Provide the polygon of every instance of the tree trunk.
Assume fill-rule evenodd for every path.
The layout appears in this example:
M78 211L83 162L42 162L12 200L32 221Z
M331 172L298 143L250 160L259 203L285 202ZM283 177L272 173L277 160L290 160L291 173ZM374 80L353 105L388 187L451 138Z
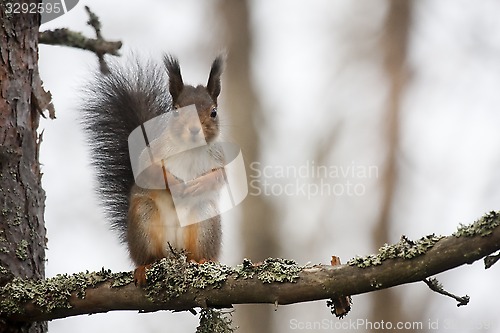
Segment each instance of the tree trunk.
M36 14L25 14L7 13L7 1L0 1L0 158L0 280L1 286L14 277L33 278L44 278L44 268L46 237L43 214L44 210L45 194L41 187L41 176L38 156L40 140L36 132L43 102L40 96L43 92L38 71L38 31L40 16ZM0 332L47 332L47 322L38 322L30 324L9 322L0 319Z
M229 53L226 78L229 83L224 89L224 98L228 109L231 113L231 125L235 130L232 136L237 143L241 145L247 171L250 163L260 159L261 137L263 125L257 123L264 118L261 113L256 91L251 82L251 75L252 33L250 25L250 2L226 0L221 2L219 6L224 25L224 30ZM275 209L270 202L261 196L253 196L249 195L242 205L242 214L241 235L243 256L257 262L273 256L278 256L279 241L277 236L279 235ZM271 306L247 305L236 310L236 321L240 328L239 332L259 332L264 333L273 331L272 317L273 313Z
M391 219L391 211L393 204L397 181L396 155L399 139L399 118L401 101L403 96L407 74L406 63L409 34L411 19L411 1L390 0L388 4L388 11L382 33L381 46L384 53L384 67L389 87L386 116L386 124L385 133L387 146L387 157L385 163L385 169L381 180L384 192L382 202L381 212L373 234L374 244L378 245L390 242L389 238ZM375 294L372 311L372 322L383 320L392 322L405 321L405 315L401 302L401 295L391 288Z

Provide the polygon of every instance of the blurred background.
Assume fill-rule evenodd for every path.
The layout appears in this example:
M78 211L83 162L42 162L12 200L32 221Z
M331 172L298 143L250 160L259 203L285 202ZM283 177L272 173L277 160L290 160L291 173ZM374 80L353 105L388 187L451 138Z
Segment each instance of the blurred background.
M468 224L486 212L500 208L500 156L500 1L446 0L301 1L160 0L134 1L82 1L69 13L41 26L41 30L66 27L94 38L83 5L88 5L101 19L104 38L123 41L122 58L130 58L133 52L145 58L161 59L163 51L179 57L185 82L205 84L212 59L223 49L228 52L228 64L223 79L220 110L224 115L226 136L242 147L251 192L241 205L224 215L223 264L236 265L245 257L258 261L274 255L293 259L300 263L328 263L333 254L345 261L357 255L371 254L384 244L397 242L402 234L414 239L432 233L448 235L461 223ZM40 69L45 88L52 92L57 120L42 120L43 142L40 157L43 167L43 184L47 193L46 221L48 233L47 276L106 268L118 271L134 269L125 249L109 229L94 190L95 180L88 149L78 118L81 88L98 65L95 55L75 49L40 45ZM382 323L405 324L404 332L500 332L498 287L500 265L484 271L482 262L437 275L448 291L472 297L468 306L457 308L456 301L431 292L423 282L353 297L353 309L343 321L332 316L323 301L286 306L254 305L235 306L234 322L245 332L385 331ZM194 332L199 318L189 313L159 313L116 312L51 321L50 332Z

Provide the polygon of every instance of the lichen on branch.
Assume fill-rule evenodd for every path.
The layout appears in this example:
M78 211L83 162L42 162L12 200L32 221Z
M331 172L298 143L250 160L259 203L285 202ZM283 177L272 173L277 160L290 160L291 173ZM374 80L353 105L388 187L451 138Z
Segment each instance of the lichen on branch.
M412 241L405 237L393 245L384 245L377 254L351 259L347 265L299 265L291 260L270 258L261 263L253 263L246 259L236 267L211 262L198 264L186 261L185 256L175 259L163 259L153 265L146 273L148 285L145 289L134 286L131 272L115 273L105 270L95 273L81 273L70 275L60 275L42 281L14 279L0 288L0 315L11 320L25 321L46 320L84 314L121 310L134 310L144 312L164 310L184 311L196 308L231 308L233 304L267 303L276 305L337 298L347 295L356 295L413 282L421 281L444 271L479 260L500 250L500 215L496 212L490 212L469 226L461 226L455 234L446 237L431 235Z

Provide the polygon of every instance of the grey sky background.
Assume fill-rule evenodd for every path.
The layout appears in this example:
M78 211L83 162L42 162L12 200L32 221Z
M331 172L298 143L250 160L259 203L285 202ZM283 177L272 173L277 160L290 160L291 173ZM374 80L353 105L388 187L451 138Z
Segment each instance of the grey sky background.
M469 223L488 211L498 209L500 201L500 112L500 20L500 2L492 0L421 0L416 3L408 62L411 74L401 111L401 139L398 150L399 183L392 214L391 242L396 242L402 233L414 239L430 233L451 234L459 223ZM384 1L283 1L255 0L251 6L254 49L252 56L252 78L265 114L263 121L264 155L257 169L276 170L284 166L299 168L315 160L315 149L329 139L333 130L339 130L331 153L317 165L366 168L374 165L382 172L385 155L381 130L386 120L384 106L387 90L373 33L383 22L387 8ZM45 88L51 91L57 114L57 120L42 120L40 128L44 133L41 154L44 187L47 193L46 223L48 232L47 275L109 268L116 271L133 269L125 249L107 225L94 192L93 171L89 164L89 151L78 121L78 106L81 101L81 88L97 65L94 55L80 50L41 45L40 50L40 69ZM100 17L105 38L124 41L123 58L133 54L160 59L164 51L179 57L186 83L205 83L211 61L224 46L215 8L218 1L149 1L135 2L90 0L81 2L69 13L44 25L42 29L65 27L93 36L83 6L88 5ZM381 245L371 243L371 233L379 211L380 195L376 176L359 179L341 178L353 181L365 188L363 195L313 196L312 200L300 195L270 195L268 199L280 206L280 232L283 256L300 262L327 263L333 253L345 261L357 255L372 253ZM422 283L398 287L405 296L403 307L426 327L430 321L439 321L439 328L430 332L447 332L457 325L460 332L500 332L498 289L499 266L484 272L482 262L438 275L448 291L472 297L469 306L457 308L453 300L434 294ZM138 332L194 332L198 319L190 313L156 313L115 312L58 320L50 323L50 332ZM280 307L275 314L276 332L293 332L291 323L334 319L323 302ZM240 262L238 223L239 210L224 215L224 240L222 262L233 265ZM367 319L370 296L355 296L353 310L345 320ZM264 179L277 188L292 181L275 175ZM237 131L242 124L227 124L228 132ZM318 179L301 179L308 184L318 183ZM224 80L220 108L224 111ZM246 170L250 180L258 171Z

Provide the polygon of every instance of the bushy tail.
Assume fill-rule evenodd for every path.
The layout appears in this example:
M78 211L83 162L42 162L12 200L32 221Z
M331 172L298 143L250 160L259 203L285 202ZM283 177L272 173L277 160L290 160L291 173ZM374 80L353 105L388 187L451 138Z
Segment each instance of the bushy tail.
M129 192L134 181L128 150L128 135L137 127L146 121L171 109L171 99L168 89L168 81L165 69L160 65L152 63L141 64L137 61L123 65L116 63L110 65L110 74L105 75L97 73L85 90L82 119L92 150L93 163L96 167L99 185L98 190L102 203L113 228L118 230L123 240L126 234L128 203Z

